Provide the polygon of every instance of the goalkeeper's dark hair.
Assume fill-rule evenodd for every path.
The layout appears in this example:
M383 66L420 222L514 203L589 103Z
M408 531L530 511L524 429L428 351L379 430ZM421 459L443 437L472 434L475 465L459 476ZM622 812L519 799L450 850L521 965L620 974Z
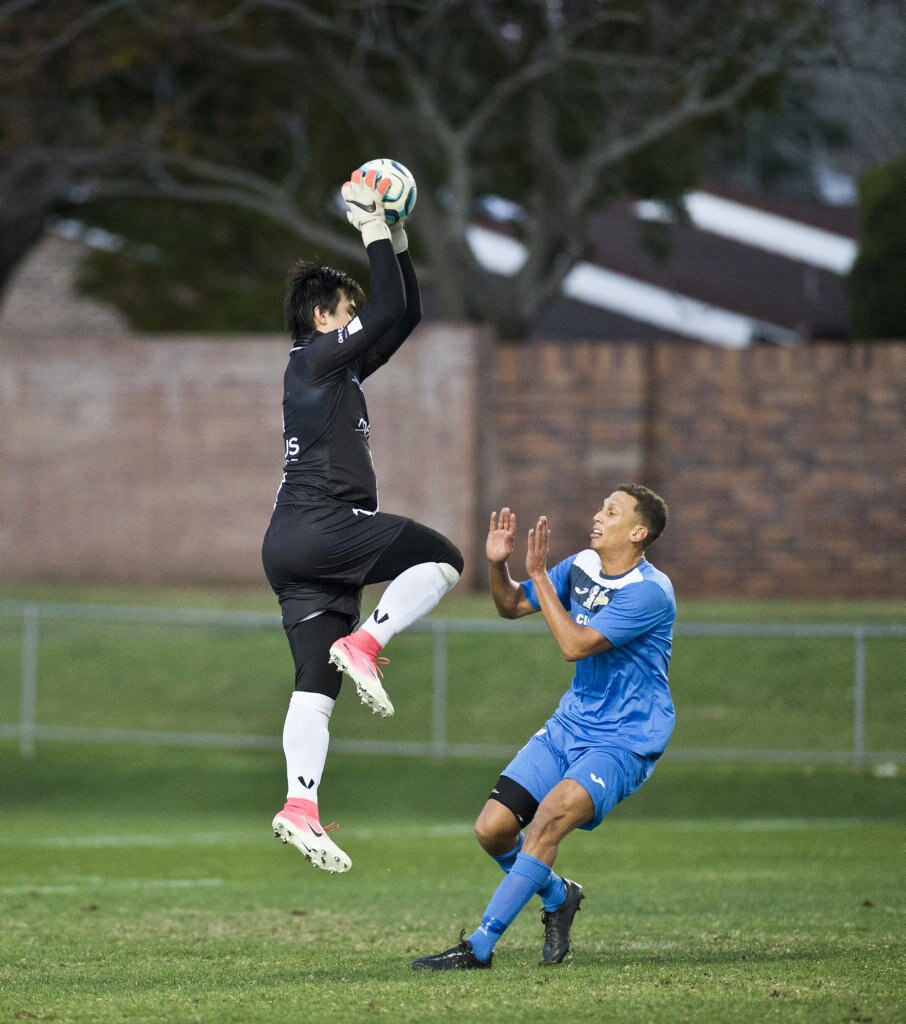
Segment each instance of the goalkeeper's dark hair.
M299 260L291 268L287 278L284 299L284 319L286 328L294 340L315 330L315 310L319 308L333 314L344 297L352 301L358 311L365 303L364 292L358 283L346 273L320 264Z
M658 539L666 526L668 517L668 508L666 502L658 495L647 487L637 484L621 484L615 489L627 493L636 500L637 505L636 510L639 520L648 529L648 535L642 544L644 550Z

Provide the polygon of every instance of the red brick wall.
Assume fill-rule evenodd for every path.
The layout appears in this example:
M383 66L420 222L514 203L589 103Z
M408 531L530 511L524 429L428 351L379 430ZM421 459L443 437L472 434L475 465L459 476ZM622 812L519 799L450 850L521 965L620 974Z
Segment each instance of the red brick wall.
M576 343L487 346L487 340L465 327L425 326L366 387L383 508L417 518L449 535L465 552L471 584L484 581L483 537L488 511L508 502L517 510L521 535L540 512L550 517L556 558L586 545L591 513L617 483L635 480L654 486L671 503L671 525L651 553L685 596L906 597L906 385L906 344L816 345L790 350L764 346L738 352L701 346ZM280 385L287 349L283 339L123 339L115 340L3 340L0 350L0 571L4 579L104 579L142 582L262 583L258 549L281 473ZM519 573L524 546L520 543L512 571Z
M643 475L646 441L645 421L646 355L645 346L574 343L566 345L513 345L500 347L497 365L495 455L489 475L489 498L493 508L507 503L515 509L521 537L539 514L547 514L552 530L552 550L559 557L586 545L591 516L615 483L639 479Z
M728 353L663 349L658 357L658 385L664 414L656 422L653 476L675 505L673 528L660 553L674 563L689 592L801 597L906 597L906 344L845 345L828 343L791 350L764 347Z
M265 583L259 550L282 473L281 397L288 345L283 339L192 339L155 337L142 339L3 340L0 352L0 573L4 579L83 579L167 583ZM383 508L422 519L465 548L474 536L472 424L473 420L474 337L463 329L426 327L395 355L392 366L364 382Z
M585 545L591 515L601 498L620 482L636 480L657 489L672 507L669 529L650 553L652 560L674 576L678 589L687 596L904 597L906 586L906 343L845 345L828 343L793 349L762 346L740 351L668 344L654 346L579 344L556 347L505 347L499 360L498 455L496 493L523 513L520 529L542 511L551 519L556 557Z

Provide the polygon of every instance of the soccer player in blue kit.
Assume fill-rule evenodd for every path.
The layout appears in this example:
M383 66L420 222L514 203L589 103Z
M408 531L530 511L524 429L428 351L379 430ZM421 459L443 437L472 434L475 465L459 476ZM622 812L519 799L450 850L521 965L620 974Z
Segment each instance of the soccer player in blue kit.
M552 870L561 840L576 828L594 830L611 810L646 781L664 750L674 727L674 712L667 677L676 609L671 580L646 560L645 551L661 534L668 518L665 501L645 486L620 485L594 515L589 548L558 563L548 573L549 529L545 516L529 531L526 561L527 582L516 583L506 565L515 545L516 517L509 507L491 515L486 551L490 567L490 589L499 614L511 620L540 610L565 659L577 663L573 681L553 715L505 768L475 824L477 840L505 872L477 928L451 949L413 961L414 970L490 969L495 944L536 892L543 902L543 962L560 964L570 950L572 922L585 895L581 886Z

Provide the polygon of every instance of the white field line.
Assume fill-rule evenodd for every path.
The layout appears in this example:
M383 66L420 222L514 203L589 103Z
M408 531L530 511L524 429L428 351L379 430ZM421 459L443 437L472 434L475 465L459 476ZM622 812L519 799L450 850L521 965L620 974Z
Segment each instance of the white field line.
M106 879L100 876L86 876L70 882L54 885L31 884L25 883L17 885L0 887L0 896L39 895L68 895L95 889L101 889L105 891L141 891L153 889L184 889L217 887L224 884L222 879L216 878L184 879Z
M59 836L36 839L21 839L3 838L0 842L0 847L11 848L97 849L102 848L168 848L199 845L203 846L246 843L255 843L259 837L248 832L208 832L195 834L142 835L137 834L85 836Z
M258 845L273 837L267 823L261 830L240 832L236 831L226 832L210 831L201 833L157 835L151 834L136 834L34 838L17 839L10 837L0 838L0 848L15 849L24 848L85 849L118 848L176 848L188 846ZM412 839L424 838L430 839L472 836L473 830L471 823L452 823L421 826L414 824L357 827L348 825L346 831L350 839L381 840L402 836Z
M44 839L3 837L0 841L0 848L11 849L45 848L64 849L137 848L177 848L189 846L256 846L271 842L272 835L268 826L253 832L209 832L167 836L149 835L60 836ZM627 828L650 827L673 831L792 831L826 829L844 829L887 824L879 819L847 817L836 818L718 819L655 820L651 819L613 823L610 828ZM402 838L415 841L454 838L470 838L473 834L473 824L464 822L421 826L417 824L349 826L344 831L349 842L360 841L366 842Z

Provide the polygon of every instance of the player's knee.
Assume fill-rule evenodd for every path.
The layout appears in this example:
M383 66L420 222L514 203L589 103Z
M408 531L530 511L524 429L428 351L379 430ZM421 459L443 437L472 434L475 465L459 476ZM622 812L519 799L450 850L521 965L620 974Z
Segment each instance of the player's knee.
M464 560L460 551L447 537L442 534L432 531L433 535L435 554L434 559L441 567L452 571L455 575L454 584L464 569Z
M508 852L513 847L519 832L519 826L514 817L501 806L492 806L484 809L475 822L474 829L476 838L480 846L492 856L499 856Z
M448 590L453 588L460 578L463 565L460 558L460 564L458 569L450 563L444 562L438 562L437 564Z
M495 829L487 827L477 820L475 826L475 837L482 849L492 856L501 856L514 846L515 837L503 835Z
M445 552L442 558L438 559L439 564L443 567L445 566L455 572L456 576L454 583L459 579L464 567L464 560L462 554L453 544L448 542L448 548Z
M493 836L491 832L483 821L480 816L474 823L474 831L475 837L480 846L487 852L489 852L489 848L493 843Z

